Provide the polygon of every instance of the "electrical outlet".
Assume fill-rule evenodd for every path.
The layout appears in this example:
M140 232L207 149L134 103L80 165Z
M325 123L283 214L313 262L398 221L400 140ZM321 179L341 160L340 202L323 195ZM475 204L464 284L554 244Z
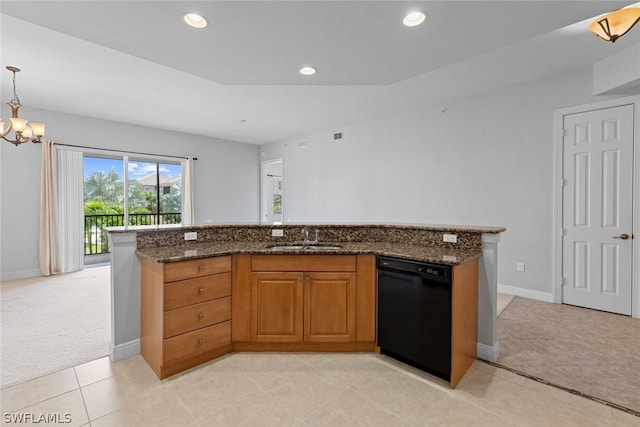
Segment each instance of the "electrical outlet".
M457 235L455 234L445 234L447 233L443 234L443 242L456 243L457 243Z
M516 270L519 272L525 272L525 263L523 262L518 262L516 265Z
M184 239L187 240L197 240L197 232L185 232L184 235Z
M282 229L272 229L272 236L275 237L283 237L284 234Z

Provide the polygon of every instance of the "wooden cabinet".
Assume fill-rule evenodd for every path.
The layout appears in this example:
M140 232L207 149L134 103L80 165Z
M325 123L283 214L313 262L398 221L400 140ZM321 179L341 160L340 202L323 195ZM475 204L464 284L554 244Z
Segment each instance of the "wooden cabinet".
M232 255L169 263L159 263L141 256L141 298L140 343L142 356L161 379L233 351L373 351L375 347L375 318L376 272L375 255L267 255L236 254Z
M477 350L478 334L478 294L479 260L475 259L462 264L454 266L452 270L451 337L451 367L450 384L451 388L455 388L475 359Z
M252 305L251 316L252 342L297 342L303 340L303 273L291 272L260 272L252 274L251 285L251 299Z
M141 338L140 342L142 355L159 378L163 378L231 351L231 256L218 257L185 261L173 263L157 263L147 258L141 257Z
M248 338L253 342L290 343L314 343L353 342L358 341L357 318L363 319L362 340L373 343L375 339L375 301L372 297L375 291L375 258L371 263L372 270L366 274L363 270L361 287L364 303L358 307L357 300L359 287L358 278L358 256L352 255L254 255L251 260L251 330Z
M355 341L356 303L356 274L340 272L254 272L252 276L252 342L346 342Z
M261 255L238 254L233 256L232 293L232 338L234 350L245 351L340 351L372 351L375 346L375 306L376 272L375 255Z
M356 273L335 272L337 273L316 272L314 273L306 273L304 277L304 341L313 342L350 342L355 341L356 309Z

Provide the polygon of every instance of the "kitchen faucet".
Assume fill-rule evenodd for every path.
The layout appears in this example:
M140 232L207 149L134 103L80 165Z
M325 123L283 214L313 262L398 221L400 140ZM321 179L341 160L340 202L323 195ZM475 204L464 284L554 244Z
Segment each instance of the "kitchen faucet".
M308 227L304 227L302 230L303 238L304 239L298 243L302 243L306 244L311 243L319 243L319 230L315 228L315 240L311 241L310 239L309 241L309 231Z

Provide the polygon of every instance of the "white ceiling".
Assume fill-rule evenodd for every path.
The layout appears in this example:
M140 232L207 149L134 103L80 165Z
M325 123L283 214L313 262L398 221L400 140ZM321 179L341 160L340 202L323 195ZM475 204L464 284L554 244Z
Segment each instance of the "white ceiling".
M640 41L640 29L635 29L613 44L603 42L585 30L591 17L633 3L624 1L206 1L1 1L2 66L14 65L23 69L16 79L25 117L30 106L39 108L245 142L261 144L390 114L401 110L432 105L444 106L459 97L588 65ZM207 17L210 25L204 30L191 29L180 21L186 11L196 11ZM427 12L426 23L413 29L402 26L402 17L414 8ZM10 73L2 69L2 101L10 99ZM319 72L307 78L297 72L302 65L314 65ZM55 139L55 127L49 126L46 133Z

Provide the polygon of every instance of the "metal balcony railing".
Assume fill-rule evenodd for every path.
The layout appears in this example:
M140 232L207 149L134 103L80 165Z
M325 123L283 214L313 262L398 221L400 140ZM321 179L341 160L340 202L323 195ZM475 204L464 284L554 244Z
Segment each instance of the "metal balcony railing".
M124 214L85 214L84 219L84 233L85 255L92 255L106 253L110 252L108 239L105 227L124 226ZM158 214L150 213L142 214L129 214L129 225L179 224L181 221L181 213L162 213Z

